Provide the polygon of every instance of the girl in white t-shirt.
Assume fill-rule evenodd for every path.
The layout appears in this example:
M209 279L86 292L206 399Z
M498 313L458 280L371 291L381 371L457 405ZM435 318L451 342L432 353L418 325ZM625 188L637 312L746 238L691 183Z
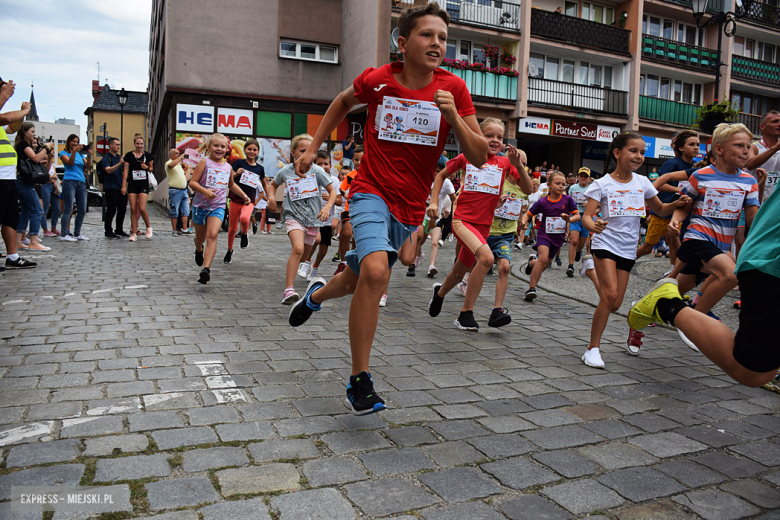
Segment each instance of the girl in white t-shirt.
M690 199L686 196L674 202L663 204L657 196L657 191L646 177L633 173L644 163L645 143L643 137L635 132L625 132L614 138L610 146L604 168L605 176L595 181L586 191L587 202L584 216L581 221L584 227L593 233L591 248L599 285L598 290L600 299L593 317L590 342L587 350L582 357L583 362L590 367L605 368L599 349L601 337L606 326L610 313L618 310L623 301L630 273L636 258L636 245L640 230L640 219L645 216L645 204L660 216L670 215L678 207L684 206ZM642 341L631 341L637 331L630 330L627 345L628 354L637 355ZM595 222L592 218L600 204L602 215Z

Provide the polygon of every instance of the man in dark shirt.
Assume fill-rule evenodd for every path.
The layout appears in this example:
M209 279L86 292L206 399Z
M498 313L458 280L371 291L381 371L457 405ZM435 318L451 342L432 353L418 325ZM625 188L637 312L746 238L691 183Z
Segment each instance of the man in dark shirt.
M113 137L108 139L109 152L103 156L101 165L105 173L103 187L106 200L105 233L105 239L115 239L129 236L122 230L127 206L127 196L121 193L123 173L122 169L124 164L123 157L119 154L120 148L120 140ZM112 229L112 222L116 215L116 227Z
M346 140L344 140L342 144L343 148L343 155L342 166L347 167L351 169L354 168L354 164L353 159L355 151L355 140L353 136L348 136Z

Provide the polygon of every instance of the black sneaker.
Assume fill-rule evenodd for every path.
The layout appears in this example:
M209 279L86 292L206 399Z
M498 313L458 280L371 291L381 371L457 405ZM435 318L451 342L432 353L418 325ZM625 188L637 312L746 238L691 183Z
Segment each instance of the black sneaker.
M332 259L332 262L339 262L341 261L341 257L339 253L336 253Z
M129 234L128 234L122 230L118 230L114 232L116 233L115 234L120 237L125 237L125 238L129 237Z
M248 246L248 238L247 234L241 234L240 242L240 246L243 250L244 249Z
M6 269L28 269L37 267L37 262L28 261L20 256L15 260L11 260L7 257L5 264Z
M369 414L381 411L387 408L382 399L375 393L371 376L363 370L348 383L346 391L346 401L353 414L360 416Z
M195 262L198 267L204 266L203 265L204 261L204 257L203 250L199 251L195 250Z
M429 303L429 314L431 317L435 317L439 315L443 304L444 298L438 295L439 288L443 285L440 283L435 283L432 287L432 295L431 299Z
M120 237L118 235L113 232L106 232L104 236L105 236L106 239L119 239Z
M311 280L303 297L293 304L290 311L288 319L289 324L293 327L298 327L307 321L314 311L320 310L320 305L312 302L311 305L307 303L311 294L318 289L326 284L325 278L320 277L316 277Z
M582 251L580 250L576 250L575 259L575 263L580 261L582 256Z
M533 255L530 255L527 263L525 269L525 274L530 276L533 270L533 266L531 266L531 262L537 258L536 255L531 254Z
M240 230L236 233L235 238L239 238L241 237L241 233Z
M528 289L525 294L525 300L530 302L534 300L537 296L536 288L534 287Z
M560 258L556 256L555 261L556 265L558 266L562 266L562 262Z
M210 280L210 269L208 268L203 268L200 272L198 282L202 284L207 284Z
M566 271L566 275L571 278L572 277L574 276L574 268L573 264L569 264Z
M460 313L459 317L454 322L458 329L469 331L479 331L479 326L473 316L473 311L466 311Z
M406 276L409 277L414 277L416 276L415 269L416 269L414 264L410 265L409 264L408 270Z
M228 250L225 255L225 256L223 260L224 263L228 264L232 263L232 256L233 252L232 250Z
M257 234L258 227L257 223L253 223L255 224L252 224L252 228L253 234Z
M488 323L489 327L499 327L507 325L511 322L511 317L508 312L506 308L499 308L493 310L490 316Z

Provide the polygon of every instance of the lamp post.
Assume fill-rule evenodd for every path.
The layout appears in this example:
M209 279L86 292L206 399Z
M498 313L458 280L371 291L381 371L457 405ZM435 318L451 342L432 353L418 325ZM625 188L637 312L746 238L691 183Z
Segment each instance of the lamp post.
M123 130L123 111L124 107L128 100L128 94L123 87L117 95L120 108L120 114L121 112L120 121L120 154L123 155L123 145L124 141Z
M718 24L718 42L717 46L718 54L718 61L716 64L716 73L714 103L717 103L720 91L720 67L728 64L721 61L721 48L723 33L728 37L733 37L736 33L736 20L743 18L747 15L754 0L736 0L736 4L735 12L730 11L726 12L721 11L711 16L706 22L702 23L702 19L707 8L708 0L692 0L692 11L698 28L704 28L708 26Z

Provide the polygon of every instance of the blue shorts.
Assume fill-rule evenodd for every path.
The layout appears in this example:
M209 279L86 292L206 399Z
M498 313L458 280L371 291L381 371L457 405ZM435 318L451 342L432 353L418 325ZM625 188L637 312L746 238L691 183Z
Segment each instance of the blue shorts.
M219 218L221 221L224 220L225 214L225 209L223 208L209 209L205 208L193 207L193 225L206 225L208 218L213 217Z
M388 255L388 265L391 269L398 258L398 250L410 237L417 227L400 223L391 213L385 201L375 194L357 193L349 200L349 215L352 226L356 249L348 252L345 256L345 260L350 269L359 275L360 271L360 264L365 256L378 251L386 251Z
M569 228L571 232L575 231L579 232L581 238L587 238L591 233L583 227L581 220L577 222L569 224Z
M502 258L511 262L512 243L514 239L514 233L498 235L492 235L487 238L487 244L490 248L492 253L498 258Z
M188 217L190 213L189 199L186 190L169 188L169 214L172 219L180 216L184 217Z

